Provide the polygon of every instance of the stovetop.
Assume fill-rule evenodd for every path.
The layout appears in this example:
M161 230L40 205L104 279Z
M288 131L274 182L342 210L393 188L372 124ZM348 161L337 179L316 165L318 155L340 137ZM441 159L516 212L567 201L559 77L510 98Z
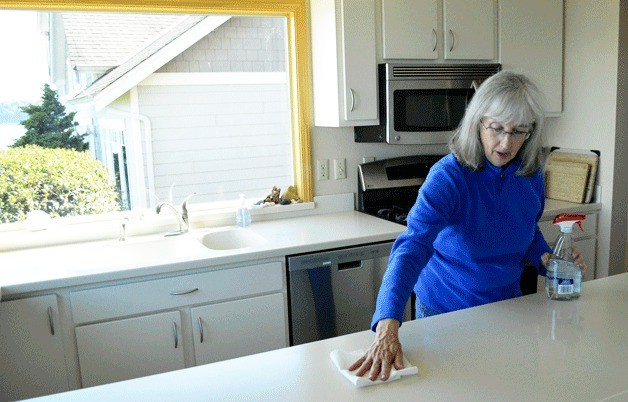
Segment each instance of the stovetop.
M406 225L407 214L416 201L419 189L431 167L443 155L420 155L387 159L361 164L358 168L358 205L357 210L384 219Z

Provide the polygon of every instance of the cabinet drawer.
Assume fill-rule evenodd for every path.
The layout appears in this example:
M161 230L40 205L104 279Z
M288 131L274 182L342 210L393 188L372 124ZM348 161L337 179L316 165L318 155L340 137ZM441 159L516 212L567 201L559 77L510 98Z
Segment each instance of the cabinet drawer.
M596 237L597 235L597 214L588 214L582 223L583 231L580 231L579 227L574 227L573 232L573 236L574 240L583 238ZM558 237L560 230L558 226L553 224L552 220L539 222L539 227L545 239L549 245L553 245Z
M189 305L212 302L279 290L283 290L283 265L280 261L262 264L173 277L72 292L71 301L73 317L76 324L137 314Z

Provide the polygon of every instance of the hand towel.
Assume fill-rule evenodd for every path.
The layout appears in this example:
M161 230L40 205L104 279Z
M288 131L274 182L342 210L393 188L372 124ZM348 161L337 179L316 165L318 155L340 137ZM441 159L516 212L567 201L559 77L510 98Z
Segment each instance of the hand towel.
M378 379L374 381L371 381L366 374L362 377L355 375L356 370L352 372L347 369L356 361L364 355L364 350L358 350L351 352L347 352L339 350L333 350L330 354L331 359L340 372L345 377L358 387L362 387L386 383L400 379L403 376L414 375L418 375L418 369L416 366L412 366L408 360L404 357L403 359L404 369L398 370L392 367L390 377L385 381Z

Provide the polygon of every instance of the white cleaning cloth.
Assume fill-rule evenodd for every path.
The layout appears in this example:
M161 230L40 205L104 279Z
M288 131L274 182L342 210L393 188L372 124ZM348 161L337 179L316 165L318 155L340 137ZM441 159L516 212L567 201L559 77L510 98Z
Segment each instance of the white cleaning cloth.
M352 372L347 369L356 361L364 355L364 350L358 350L351 352L347 352L339 350L335 350L330 353L331 359L342 374L354 384L358 387L362 387L380 384L400 379L403 376L414 375L418 375L418 369L416 366L412 366L408 360L404 356L403 359L404 368L399 370L392 367L390 377L385 381L378 379L372 382L368 377L368 372L363 378L355 375L356 370Z

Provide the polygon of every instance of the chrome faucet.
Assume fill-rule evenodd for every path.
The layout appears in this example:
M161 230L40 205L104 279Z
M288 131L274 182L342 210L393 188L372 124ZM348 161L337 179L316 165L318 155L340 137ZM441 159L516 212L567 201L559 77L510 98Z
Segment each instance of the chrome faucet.
M121 222L120 226L120 230L119 241L125 241L127 240L127 236L126 227L129 221L129 217L125 217Z
M163 207L167 207L172 210L176 217L178 221L179 225L179 230L175 232L169 232L164 235L169 236L179 235L185 233L189 231L189 216L187 208L187 203L190 198L197 193L192 193L185 198L181 205L181 214L170 202L160 202L156 207L156 213L159 214Z

